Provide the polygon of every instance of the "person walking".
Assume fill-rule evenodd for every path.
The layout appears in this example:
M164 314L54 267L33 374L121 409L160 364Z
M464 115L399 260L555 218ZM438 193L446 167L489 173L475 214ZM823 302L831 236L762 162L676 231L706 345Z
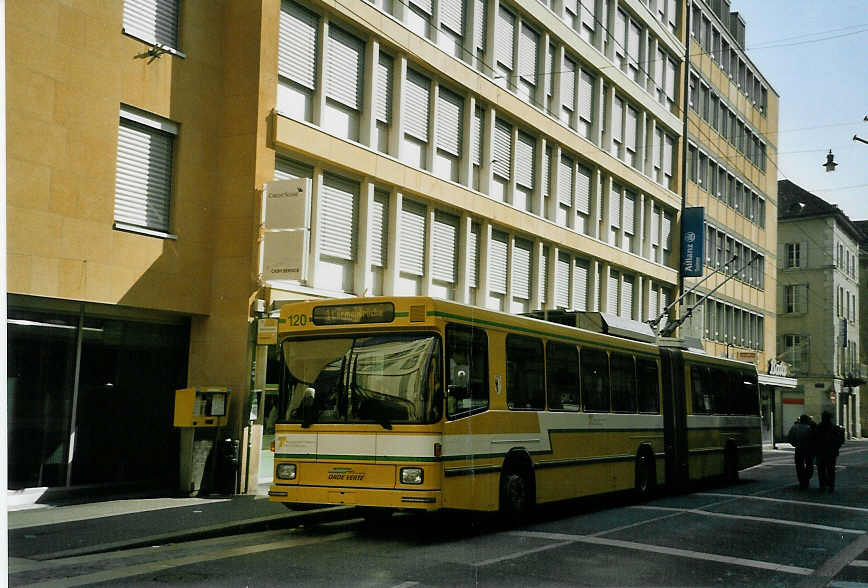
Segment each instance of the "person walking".
M806 490L809 486L810 480L813 474L814 464L813 447L814 443L815 429L816 425L809 415L803 414L792 426L788 433L787 439L789 443L795 447L794 461L800 488Z
M840 448L844 442L844 429L832 423L832 414L828 411L823 411L821 419L821 423L816 426L816 444L818 477L821 490L825 489L829 492L834 491L836 461Z

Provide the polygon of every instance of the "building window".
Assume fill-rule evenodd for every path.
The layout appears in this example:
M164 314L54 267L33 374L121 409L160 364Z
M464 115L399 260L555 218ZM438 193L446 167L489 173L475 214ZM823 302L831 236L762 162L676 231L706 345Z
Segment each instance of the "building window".
M797 285L788 285L784 286L784 313L803 313L807 312L807 284L799 284Z
M783 335L783 354L784 360L791 364L796 374L804 374L808 373L809 367L810 337L803 335Z
M801 250L800 243L786 243L786 268L797 268L802 267L801 262Z
M167 233L169 229L172 177L173 145L178 128L176 123L136 109L121 105L117 157L114 218L116 228L136 228Z
M123 11L123 32L146 42L172 49L178 49L178 27L179 5L178 0L125 0Z
M313 98L316 89L316 77L319 24L319 16L293 2L284 0L280 12L278 51L278 73L277 104L278 110L296 119L312 122Z

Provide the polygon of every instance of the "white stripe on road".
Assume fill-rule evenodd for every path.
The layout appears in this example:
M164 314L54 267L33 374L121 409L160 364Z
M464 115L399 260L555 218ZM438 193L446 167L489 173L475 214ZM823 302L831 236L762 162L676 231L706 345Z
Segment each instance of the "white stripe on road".
M699 496L739 498L771 502L785 504L792 504L802 506L808 506L826 508L864 513L868 513L868 508L856 507L823 503L804 501L789 500L764 497L753 495L729 494L723 493L702 492L693 494Z
M849 565L856 567L863 567L868 568L868 560L855 560L849 563Z
M766 517L760 517L745 515L737 515L697 509L653 506L650 505L632 506L634 509L657 510L676 512L721 518L753 521L758 522L764 522L781 525L801 527L846 534L863 535L866 531L858 529L843 528L774 518Z
M804 576L811 575L813 569L721 555L646 544L634 542L579 535L537 532L512 532L513 535L534 538L548 539L562 542L558 545L572 542L607 546L639 551L644 551L659 554L698 560L714 562L786 573Z
M570 540L569 540L547 545L520 552L513 553L508 555L470 564L475 567L482 567L503 562L509 560L516 559L544 551L557 548L574 543L576 541Z

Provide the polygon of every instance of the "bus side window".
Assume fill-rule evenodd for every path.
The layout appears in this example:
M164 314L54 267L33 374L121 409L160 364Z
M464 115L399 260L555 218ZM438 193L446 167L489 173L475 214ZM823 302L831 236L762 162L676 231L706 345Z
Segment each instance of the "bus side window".
M446 326L447 418L455 418L488 409L489 401L488 376L488 351L487 338L485 330L462 325L450 324Z
M709 414L711 411L711 405L710 390L707 389L706 382L706 368L699 366L691 366L691 380L693 407L693 414Z
M711 368L709 371L710 375L711 401L711 412L714 414L728 414L729 409L729 405L727 396L729 383L728 375L725 370L718 368Z
M622 413L635 413L637 404L636 394L637 394L635 367L632 355L612 352L610 360L611 364L612 411Z
M760 415L759 404L758 379L755 372L743 371L741 374L741 387L740 396L742 400L744 408L743 414L754 416Z
M551 410L578 411L580 406L579 399L579 373L578 352L575 346L549 341L546 347L546 375L548 407Z
M637 364L639 391L639 412L659 414L660 410L658 381L659 381L657 361L641 358L637 358Z
M581 379L583 410L587 412L610 412L610 405L609 374L608 354L603 350L584 347L581 350Z
M545 409L544 370L543 350L542 343L539 339L517 335L508 335L506 341L506 359L507 365L506 384L507 404L510 409Z

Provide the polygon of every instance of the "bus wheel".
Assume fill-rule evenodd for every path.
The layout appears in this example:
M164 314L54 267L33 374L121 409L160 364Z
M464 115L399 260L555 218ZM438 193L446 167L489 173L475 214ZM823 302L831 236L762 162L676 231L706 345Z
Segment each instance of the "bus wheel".
M635 492L637 497L641 500L647 500L654 492L656 485L656 469L653 456L648 451L643 449L637 455L635 467Z
M739 479L737 449L734 445L730 444L726 448L724 458L724 477L726 482L732 484L736 483Z
M515 471L503 472L501 477L500 498L500 510L506 522L511 525L520 524L528 519L531 508L531 493L530 484L526 475Z

